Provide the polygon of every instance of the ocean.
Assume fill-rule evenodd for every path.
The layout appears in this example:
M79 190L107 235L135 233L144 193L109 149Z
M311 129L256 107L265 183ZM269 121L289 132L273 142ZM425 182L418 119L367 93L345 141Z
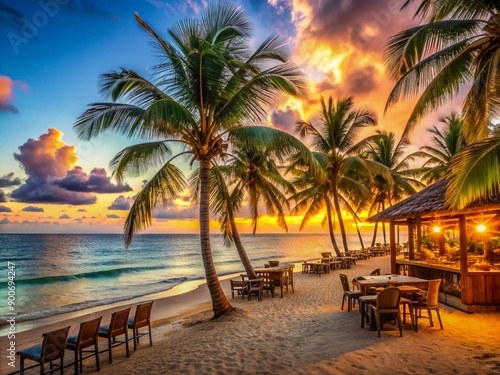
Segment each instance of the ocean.
M204 272L198 235L184 234L137 234L128 250L124 248L122 236L118 234L0 234L0 264L4 267L0 272L0 281L3 301L8 301L8 281L15 281L15 301L16 321L20 322L125 300L165 291L185 282L204 279ZM269 260L275 259L286 262L297 262L320 257L322 251L333 251L329 235L289 234L259 234L255 235L241 235L244 245L254 267L261 267ZM224 246L221 235L212 235L212 248L216 270L219 276L242 272L243 268L235 248ZM8 303L0 303L0 325L5 325L9 310ZM349 243L353 250L360 248L359 240L356 234L349 234ZM9 264L15 268L15 279L9 272ZM368 234L364 239L366 247L370 240Z

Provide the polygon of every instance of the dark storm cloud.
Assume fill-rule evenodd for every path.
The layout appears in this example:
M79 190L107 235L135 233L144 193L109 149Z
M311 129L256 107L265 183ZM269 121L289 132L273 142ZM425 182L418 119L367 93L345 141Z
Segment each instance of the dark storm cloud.
M108 205L108 210L120 210L125 211L130 210L131 207L133 203L133 199L129 197L127 198L126 198L122 195L121 195L115 199L109 207Z
M127 184L113 184L110 177L107 176L107 171L103 168L93 168L88 176L81 167L77 166L70 171L68 171L66 177L52 182L56 185L66 190L75 192L100 193L117 193L130 191L133 189Z
M22 211L27 212L44 212L44 209L41 207L29 206L22 208Z
M16 177L15 179L14 177L14 173L12 172L5 175L2 177L0 177L0 188L6 187L17 186L22 184L21 179Z
M348 70L343 84L345 87L345 91L349 93L349 95L364 95L369 93L377 89L377 83L375 79L377 72L373 66L369 66L365 67L356 68L350 71Z
M70 215L64 214L60 216L59 219L69 219L72 217L68 216Z
M0 206L0 212L12 212L12 209L10 207L4 206Z
M339 40L348 41L359 49L380 50L386 44L386 35L392 35L407 27L414 13L410 8L400 12L401 5L405 2L401 0L359 0L347 2L342 0L331 0L329 1L321 1L314 9L312 19L305 31L305 37L317 38L328 41Z
M273 126L279 129L287 132L291 134L295 133L296 124L299 119L300 121L300 115L297 111L290 109L292 108L287 107L286 110L277 110L272 112L271 117L271 122Z
M0 189L0 203L7 202L5 193L4 191Z

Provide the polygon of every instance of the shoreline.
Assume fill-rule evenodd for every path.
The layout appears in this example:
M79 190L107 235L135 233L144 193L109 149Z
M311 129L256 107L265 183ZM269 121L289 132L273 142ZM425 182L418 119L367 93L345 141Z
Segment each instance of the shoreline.
M153 347L141 340L137 351L131 350L130 358L126 358L124 346L113 349L113 364L107 363L107 355L101 353L101 375L114 374L249 374L362 374L384 373L397 374L474 374L497 373L500 369L500 348L497 343L500 330L500 313L478 313L468 314L441 304L440 308L444 329L430 327L427 319L419 319L419 329L417 333L409 323L403 324L403 337L399 337L399 331L389 323L378 339L376 332L360 328L360 315L356 307L351 313L341 309L343 291L340 284L339 273L345 273L349 278L369 274L374 268L381 268L382 273L390 272L390 260L387 255L362 261L350 269L336 270L328 274L302 274L297 266L294 276L295 293L285 293L283 298L272 298L265 293L262 301L231 298L229 276L220 282L235 311L219 319L212 321L211 301L206 284L194 286L189 291L155 300L152 312ZM109 321L110 313L119 307L107 307L89 315L62 320L60 315L47 324L16 334L16 351L41 342L41 333L71 324L70 334L77 333L80 322L102 315L104 325ZM97 373L92 358L84 361L84 373ZM8 373L14 371L2 361L0 373ZM65 364L72 364L73 354L66 352ZM101 351L107 346L101 339L98 346ZM0 347L5 348L6 339L1 337ZM129 301L127 306L136 304Z

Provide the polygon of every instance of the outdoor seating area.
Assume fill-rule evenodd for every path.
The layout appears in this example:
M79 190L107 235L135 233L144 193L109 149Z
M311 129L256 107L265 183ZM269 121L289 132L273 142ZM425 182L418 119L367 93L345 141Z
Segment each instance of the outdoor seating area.
M73 366L75 375L83 371L83 361L88 358L95 357L95 370L100 371L100 354L108 352L109 363L112 364L112 348L121 345L125 345L127 359L130 355L128 342L134 340L134 350L136 350L141 336L149 335L149 343L152 347L151 326L150 317L154 301L136 305L134 316L130 316L131 307L112 312L109 324L101 325L102 316L82 322L81 323L77 334L69 336L70 326L47 332L42 335L42 343L15 352L20 359L20 369L18 373L22 375L29 369L39 367L40 374L58 372L63 375L65 367ZM64 360L66 356L66 351L74 352L74 361L64 366ZM107 347L99 352L99 338L105 338L107 342ZM25 364L26 359L37 363L26 368ZM130 338L128 334L129 329L133 330ZM123 341L116 339L124 335ZM50 369L45 369L48 363ZM148 331L140 330L143 328Z

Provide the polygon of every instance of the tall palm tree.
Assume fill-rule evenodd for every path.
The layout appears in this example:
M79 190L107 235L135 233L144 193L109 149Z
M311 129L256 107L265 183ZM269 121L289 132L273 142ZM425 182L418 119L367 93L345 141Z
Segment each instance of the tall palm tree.
M418 155L427 159L421 168L426 172L420 178L430 184L442 178L447 174L450 162L453 156L465 148L465 141L462 135L462 119L455 114L440 119L446 125L444 129L441 129L436 126L427 130L433 134L432 145L425 146L421 148Z
M462 109L463 131L467 144L471 145L478 140L480 144L460 154L460 166L475 166L475 171L459 169L460 174L453 172L448 180L447 193L447 200L453 208L457 209L477 198L490 196L500 189L500 169L491 169L499 164L476 164L472 158L480 154L483 160L496 160L498 146L496 136L488 138L488 126L500 117L500 6L498 0L422 0L415 16L423 17L425 24L403 31L390 38L385 53L386 63L390 76L398 81L389 96L386 108L401 100L421 93L408 121L405 134L409 132L422 116L444 104L455 96L461 89L466 88L467 92ZM414 1L407 0L405 6ZM485 151L493 153L488 156Z
M384 176L378 174L374 176L372 186L374 190L374 198L369 208L369 215L379 212L410 195L414 194L417 188L425 187L416 177L423 172L418 169L411 168L411 164L419 154L413 153L405 156L405 148L409 145L409 141L407 137L402 136L398 143L393 132L376 131L377 136L373 137L369 143L369 147L366 152L365 157L387 167L390 171L392 181L388 181ZM372 246L375 244L378 224L376 222L373 235ZM384 223L382 227L383 231L384 242L387 242L386 237L385 226Z
M221 288L214 265L211 248L209 227L212 160L226 148L225 141L232 131L240 129L245 121L259 122L265 112L263 108L273 100L277 91L298 96L304 84L299 72L293 64L287 62L284 46L277 37L269 37L253 53L249 53L250 26L242 8L234 4L223 2L213 2L205 9L200 18L180 22L168 31L170 41L164 39L136 14L136 21L155 41L162 58L154 72L159 76L152 82L133 71L124 69L103 76L101 84L102 93L110 95L112 102L94 103L77 120L74 127L81 139L88 140L108 130L116 131L131 137L145 137L149 142L127 147L116 155L111 164L118 181L126 174L139 175L152 167L159 169L137 196L124 225L125 245L129 245L134 235L151 224L153 208L177 197L186 186L185 178L181 170L174 164L184 155L189 155L199 166L199 202L201 254L215 319L233 310ZM261 137L277 147L285 142L277 132ZM267 129L261 128L247 131L257 136ZM173 145L181 145L181 150L174 149Z
M357 180L349 177L350 173L354 171L359 175L364 176L371 180L372 172L377 171L387 177L390 181L391 177L385 169L378 163L367 160L359 156L368 144L370 137L356 142L356 137L359 130L365 127L375 125L376 121L374 112L364 109L355 109L352 98L341 99L334 102L331 96L327 103L322 97L321 102L322 109L320 117L321 123L318 128L309 122L301 121L297 122L297 130L302 137L311 136L313 146L322 156L324 168L328 176L330 193L333 199L333 208L339 224L344 251L348 251L347 237L342 214L342 205L346 206L349 200L358 199L368 199L371 195L370 191L364 184Z

